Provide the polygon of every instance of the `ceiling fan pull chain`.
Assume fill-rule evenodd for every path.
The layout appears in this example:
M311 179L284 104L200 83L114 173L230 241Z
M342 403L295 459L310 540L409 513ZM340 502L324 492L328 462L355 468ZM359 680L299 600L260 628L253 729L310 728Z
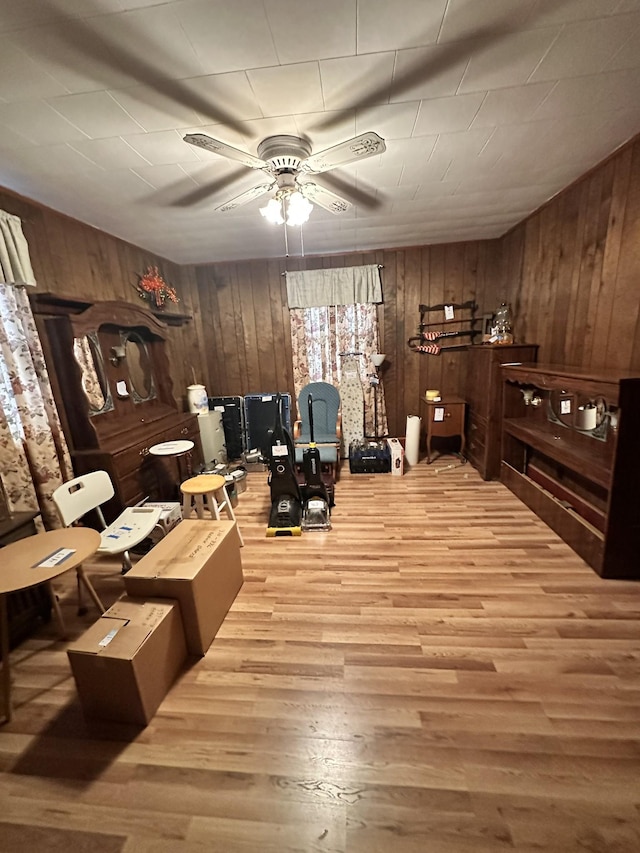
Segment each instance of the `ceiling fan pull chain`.
M289 255L289 236L287 230L287 219L288 215L287 208L287 196L285 195L282 200L282 214L284 218L284 247L285 255L288 259Z

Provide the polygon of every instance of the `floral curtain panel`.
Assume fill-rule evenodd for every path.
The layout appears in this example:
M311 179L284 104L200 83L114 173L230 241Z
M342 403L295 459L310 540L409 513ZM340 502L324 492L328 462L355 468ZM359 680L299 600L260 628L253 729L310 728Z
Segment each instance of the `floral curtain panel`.
M28 511L40 512L45 528L60 527L51 496L56 487L73 475L70 457L53 397L40 341L24 284L35 284L20 220L0 210L0 480L9 512Z
M383 388L378 391L378 427L374 425L374 388L368 380L373 371L371 355L378 351L378 323L376 303L382 301L379 267L375 264L362 267L316 270L286 274L290 316L295 394L297 398L302 388L311 381L327 381L339 388L341 383L342 365L341 353L359 353L358 361L365 399L365 431L367 435L387 434L387 422ZM327 299L336 299L337 303L328 304Z

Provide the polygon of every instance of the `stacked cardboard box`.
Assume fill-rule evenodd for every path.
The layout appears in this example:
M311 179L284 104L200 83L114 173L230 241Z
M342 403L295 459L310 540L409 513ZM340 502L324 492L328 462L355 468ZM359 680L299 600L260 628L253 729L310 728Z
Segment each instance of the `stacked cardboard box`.
M239 536L235 522L184 519L124 576L125 589L130 596L170 598L179 602L183 620L188 652L193 655L205 655L243 583Z
M243 583L239 535L234 521L182 520L145 556L123 577L127 594L118 601L77 641L68 648L68 656L84 712L87 716L145 725L149 722L180 671L188 654L203 656L208 649Z
M151 719L182 668L187 656L182 620L178 603L167 599L137 600L125 596L119 600L75 642L68 647L67 653L85 716L145 725Z

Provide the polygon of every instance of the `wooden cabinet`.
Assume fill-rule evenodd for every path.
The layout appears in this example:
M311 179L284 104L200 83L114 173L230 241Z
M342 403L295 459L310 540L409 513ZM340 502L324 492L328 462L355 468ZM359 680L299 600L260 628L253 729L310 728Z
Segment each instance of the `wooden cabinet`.
M427 465L432 462L432 451L433 439L459 438L458 448L457 452L464 458L465 446L465 401L456 397L447 397L446 399L435 401L424 401L427 408L426 429L426 439Z
M640 578L640 442L640 375L606 370L597 371L554 365L501 366L504 385L503 449L501 468L501 480L552 528L603 578Z
M45 351L51 364L52 383L69 445L76 476L101 468L109 473L115 488L115 498L107 506L107 516L111 521L123 508L148 496L155 500L175 499L179 474L176 460L170 457L158 458L149 454L149 447L165 441L188 439L194 441L193 468L202 463L201 443L196 415L179 411L173 397L168 360L165 351L166 328L146 309L126 302L103 302L76 313L39 313L38 322L46 337Z
M467 369L465 395L468 406L467 439L466 456L485 480L499 479L500 474L502 422L502 378L499 366L504 363L536 361L538 346L533 344L512 344L510 345L477 345L467 347Z

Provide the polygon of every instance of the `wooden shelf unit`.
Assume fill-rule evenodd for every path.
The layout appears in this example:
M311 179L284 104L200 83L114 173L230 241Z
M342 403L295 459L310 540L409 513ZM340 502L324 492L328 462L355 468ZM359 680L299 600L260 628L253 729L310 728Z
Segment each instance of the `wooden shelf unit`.
M482 319L476 317L477 304L472 300L461 303L453 302L427 306L423 304L419 304L420 320L417 327L417 334L411 337L407 343L410 348L416 350L421 344L435 344L443 350L466 348L470 340L482 333L482 329L475 327ZM437 338L433 339L424 338L423 334L428 330L441 331ZM437 313L440 317L430 322L426 321L428 316L434 317ZM449 311L453 316L449 317Z
M499 367L504 363L534 362L537 357L538 344L476 344L467 346L466 363L466 381L465 396L468 407L467 430L467 457L485 480L500 479L501 454L503 378Z
M637 437L640 433L640 375L612 370L593 370L546 364L501 365L504 393L501 480L543 520L553 529L603 578L640 579L640 444ZM563 397L570 399L573 407L596 400L606 403L601 424L593 432L578 429L556 417L557 400ZM525 402L525 390L532 393L537 405Z

